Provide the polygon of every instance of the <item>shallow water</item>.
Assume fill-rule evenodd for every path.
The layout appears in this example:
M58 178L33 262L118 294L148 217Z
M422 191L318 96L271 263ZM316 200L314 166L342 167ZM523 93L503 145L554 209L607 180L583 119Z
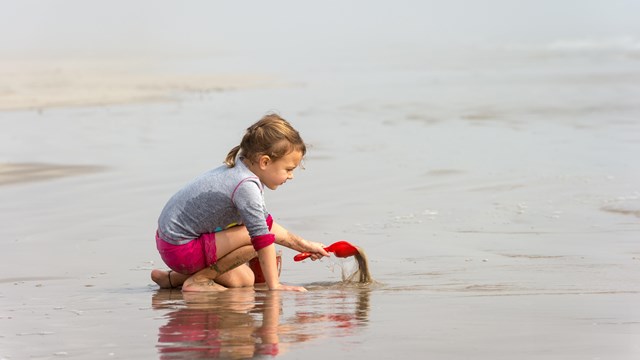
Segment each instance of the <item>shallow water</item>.
M198 99L186 97L179 103L51 110L40 114L28 111L1 114L2 126L13 131L1 134L0 151L14 162L101 165L103 172L0 187L3 249L0 260L5 265L0 283L2 358L234 358L271 351L281 358L410 357L426 353L438 358L632 358L638 354L640 283L640 249L637 244L640 176L633 155L640 152L638 113L634 107L584 110L593 100L590 87L576 86L585 97L558 109L541 106L549 97L531 99L528 107L499 101L486 111L473 106L434 106L421 82L398 84L394 74L378 80L393 89L372 93L365 84L337 97L320 79L307 87L217 94ZM341 287L342 271L335 261L293 263L294 252L284 251L283 282L306 285L310 291L304 294L233 291L192 301L177 292L158 291L148 278L151 267L163 267L152 244L157 212L174 190L194 176L219 162L241 132L243 119L274 105L284 108L311 145L305 168L276 193L267 193L267 202L277 221L305 237L329 244L341 238L366 249L375 286ZM636 87L622 79L619 87L629 89L615 96L621 104L635 101ZM239 102L253 104L236 114ZM230 136L210 140L219 132ZM235 121L221 121L231 113Z
M12 283L12 293L3 296L3 341L6 358L47 358L61 356L72 358L161 358L166 359L221 358L245 358L266 354L287 358L310 358L393 355L410 357L421 351L428 351L432 356L452 358L478 357L507 359L514 354L521 354L526 358L552 357L563 358L603 357L626 358L635 351L636 312L629 302L638 297L637 292L593 291L586 289L519 289L504 283L485 284L480 281L459 281L461 273L452 272L413 276L433 278L419 286L411 283L407 285L344 286L337 282L308 283L309 293L277 293L247 290L232 290L216 294L184 294L178 291L102 286L98 280L91 288L68 280Z

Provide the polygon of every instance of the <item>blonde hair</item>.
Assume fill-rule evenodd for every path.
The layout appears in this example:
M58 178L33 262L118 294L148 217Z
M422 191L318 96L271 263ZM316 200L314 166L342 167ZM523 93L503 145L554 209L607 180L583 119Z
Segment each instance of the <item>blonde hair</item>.
M239 145L230 150L224 162L230 168L235 166L235 161L238 154L243 157L248 159L253 162L257 160L261 155L266 155L275 161L285 156L293 151L300 151L304 157L306 150L306 146L298 132L287 121L276 114L268 114L260 120L249 127L246 131Z

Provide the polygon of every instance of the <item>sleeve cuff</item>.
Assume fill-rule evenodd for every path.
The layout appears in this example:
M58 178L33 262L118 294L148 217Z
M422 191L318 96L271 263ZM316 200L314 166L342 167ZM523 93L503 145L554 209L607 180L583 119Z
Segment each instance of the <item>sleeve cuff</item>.
M272 214L269 214L266 219L266 222L269 230L271 230L271 229L273 225L273 219L271 215Z
M274 357L279 354L279 348L278 343L274 343L270 344L258 344L256 345L257 349L257 353L261 355L267 355L274 356Z
M258 251L263 248L267 247L275 242L275 235L270 233L253 237L251 239L252 244L255 250Z

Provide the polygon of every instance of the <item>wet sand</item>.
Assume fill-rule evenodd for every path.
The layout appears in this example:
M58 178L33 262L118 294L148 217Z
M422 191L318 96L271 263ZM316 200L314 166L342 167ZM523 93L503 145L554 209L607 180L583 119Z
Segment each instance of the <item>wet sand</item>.
M267 75L237 74L184 74L156 68L154 61L135 59L54 59L47 58L38 60L30 59L22 59L18 61L0 60L0 75L3 81L0 91L0 110L15 110L28 109L41 111L58 107L87 106L106 106L116 104L123 104L177 101L181 95L188 93L204 94L232 90L283 86Z
M640 108L636 105L640 89L632 77L604 77L601 68L578 58L543 59L522 55L520 62L502 64L500 73L485 63L471 69L387 69L388 73L361 71L283 76L278 82L303 86L245 88L240 84L219 92L187 92L169 101L117 101L47 104L37 102L0 112L0 146L0 237L3 247L0 257L0 359L47 358L92 359L169 358L246 358L264 354L304 359L401 357L521 359L634 359L640 354L640 244L640 173L636 158L640 151ZM365 249L374 284L342 283L343 260L293 263L294 252L284 249L282 282L305 285L311 291L302 294L241 290L202 296L158 289L149 279L150 269L163 266L154 246L155 223L162 205L174 191L194 176L222 163L225 153L238 142L245 126L274 108L294 123L310 146L304 169L277 192L267 192L267 203L276 220L303 237L329 244L342 238ZM606 71L633 72L634 59L617 60ZM569 61L581 64L565 76ZM603 87L616 87L618 92L603 92Z
M99 166L73 165L67 165L18 163L16 164L0 164L0 185L5 185L10 184L45 180L77 175L94 172L102 170Z

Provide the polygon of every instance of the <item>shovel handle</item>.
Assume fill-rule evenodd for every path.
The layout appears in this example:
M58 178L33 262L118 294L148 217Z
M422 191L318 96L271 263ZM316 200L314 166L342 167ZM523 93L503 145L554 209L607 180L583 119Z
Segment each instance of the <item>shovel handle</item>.
M303 252L294 256L294 261L298 262L306 259L312 255L312 253L307 252ZM325 247L324 250L328 252L331 252L332 250L329 245L329 247Z
M306 252L302 252L304 253L300 253L294 256L294 261L298 262L306 259L312 255L313 254Z

